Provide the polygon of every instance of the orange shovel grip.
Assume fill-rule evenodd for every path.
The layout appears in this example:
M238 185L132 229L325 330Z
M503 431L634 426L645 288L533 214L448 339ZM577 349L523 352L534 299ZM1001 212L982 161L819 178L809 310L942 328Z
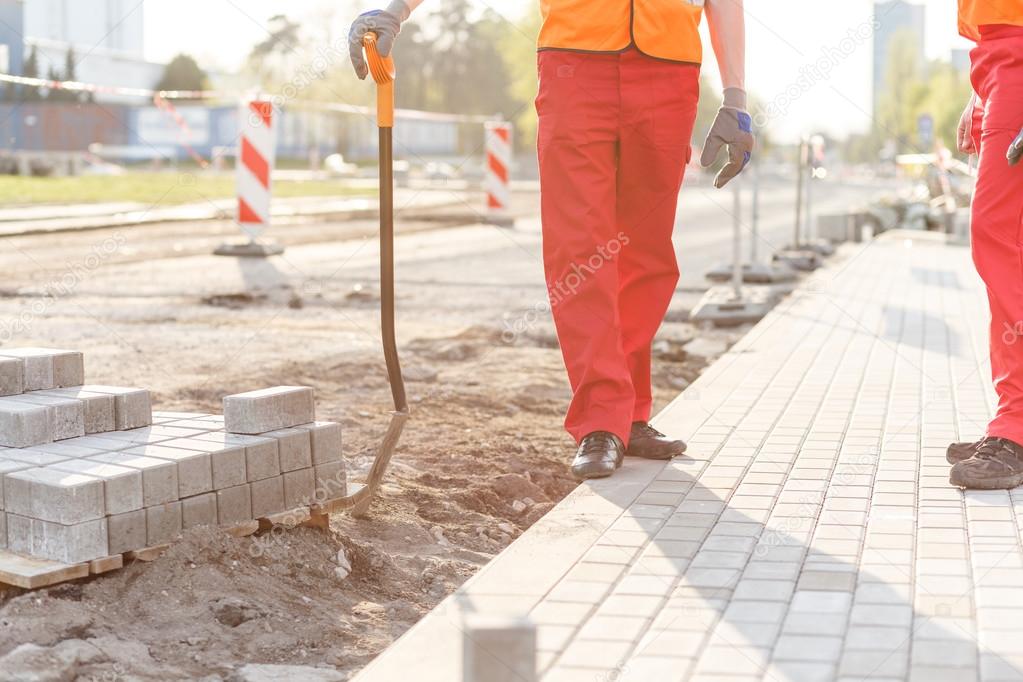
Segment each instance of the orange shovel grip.
M394 83L396 74L393 59L389 57L382 57L377 48L377 34L370 32L364 36L363 43L370 72L378 87L377 92L377 115L378 127L389 128L393 127L395 106L394 91Z

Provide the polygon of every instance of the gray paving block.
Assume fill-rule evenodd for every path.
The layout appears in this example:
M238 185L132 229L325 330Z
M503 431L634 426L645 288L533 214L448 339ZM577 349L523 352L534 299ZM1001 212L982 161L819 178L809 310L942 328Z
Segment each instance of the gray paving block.
M153 506L173 501L179 499L179 491L178 468L176 463L171 461L121 452L114 452L94 456L89 459L96 461L100 461L136 469L142 472L143 496L143 502L145 506Z
M33 394L52 397L61 397L80 400L84 404L85 434L91 434L107 432L115 430L115 417L114 396L110 395L84 392L74 388L39 391Z
M125 513L107 516L108 530L108 550L111 555L119 554L144 548L147 546L147 540L146 509L140 509Z
M233 433L248 434L259 434L315 421L314 400L313 389L308 387L283 386L269 388L228 396L223 399L223 408L226 431Z
M33 468L32 464L4 459L0 459L0 511L5 509L3 489L3 483L4 477L8 474L15 472Z
M282 473L284 489L284 504L286 511L314 504L316 486L314 469L306 468Z
M61 524L70 524L102 518L105 514L103 481L93 476L40 467L11 473L4 476L5 504L14 513Z
M52 465L48 468L95 477L103 481L106 514L119 514L144 508L142 474L139 470L106 462L87 460L70 460Z
M24 364L24 391L31 391L65 386L76 386L84 383L84 365L82 352L47 348L16 348L14 349L0 349L0 356L20 359Z
M318 465L342 460L342 429L339 423L324 421L318 421L313 423L300 425L296 428L304 429L310 432L313 464Z
M33 449L9 449L2 454L5 461L12 461L19 462L36 466L47 466L73 458L63 454L54 454Z
M77 388L83 393L90 394L112 395L114 399L115 419L115 429L120 430L126 430L152 425L152 411L150 394L148 390L136 388L101 385L85 385Z
M265 437L273 438L278 441L280 468L281 472L287 472L312 467L311 435L308 430L297 428L292 428L267 432L261 435Z
M197 526L216 526L218 522L217 497L215 493L207 493L200 495L181 499L182 513L182 527L185 529Z
M9 397L0 398L0 445L17 448L33 446L53 441L53 429L50 411L45 407L17 401Z
M218 489L240 485L247 482L247 471L245 447L241 445L230 445L214 440L204 440L197 437L171 439L162 443L164 446L196 451L209 454L212 468L212 483L213 489Z
M277 439L258 436L252 436L224 433L220 431L195 435L193 439L202 440L227 446L241 446L245 447L246 470L247 480L251 481L280 475L279 447Z
M101 518L74 524L61 524L32 518L32 552L34 556L70 564L80 563L109 556L107 518Z
M285 511L283 476L277 476L270 478L263 479L250 483L252 511L253 518L258 518Z
M20 358L0 357L0 396L18 395L24 392L24 363Z
M106 437L111 432L107 432L97 435L89 435L64 441L59 444L92 449L96 450L100 453L111 452L126 449L133 446L135 444L119 440L111 439Z
M54 440L63 440L85 435L85 407L83 402L76 399L64 397L39 395L34 392L8 398L28 404L42 406L49 410L52 430Z
M171 542L179 535L182 529L182 505L180 501L176 501L164 504L146 508L147 546L154 546Z
M253 520L250 484L241 485L216 491L218 512L218 518L220 525L230 525Z
M210 454L202 452L168 447L161 444L134 447L124 451L126 454L164 460L175 463L177 467L179 489L178 497L182 498L200 494L213 490L212 468Z
M316 489L315 494L317 501L326 501L340 498L347 495L347 483L345 467L343 462L333 462L326 464L315 466Z
M6 514L7 540L8 550L27 555L31 555L33 551L33 540L32 519L26 516L19 515L7 512Z
M168 433L161 430L162 426L147 426L138 428L125 430L117 430L98 435L100 437L108 440L126 443L130 446L137 446L162 443L169 440L182 436L177 432Z
M107 451L102 449L93 447L86 447L72 443L78 439L70 439L65 441L50 443L45 444L28 448L21 449L22 452L48 454L67 459L81 458L85 458Z
M102 518L106 513L104 480L97 476L54 468L56 464L51 466L33 471L31 487L32 505L32 516L43 521L69 525ZM13 476L22 476L26 472L16 472Z
M537 682L537 626L527 618L472 614L465 618L462 651L462 666L465 673L464 680L495 682ZM609 676L586 674L587 678L598 679ZM608 649L615 649L615 642L602 643ZM621 665L623 669L630 669L631 663ZM676 661L674 666L676 673L681 665ZM611 656L617 656L618 652L613 652Z

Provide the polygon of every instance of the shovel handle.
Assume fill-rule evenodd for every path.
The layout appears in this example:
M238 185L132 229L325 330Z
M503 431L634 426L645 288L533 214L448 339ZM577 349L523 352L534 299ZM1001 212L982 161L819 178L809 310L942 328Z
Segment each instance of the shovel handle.
M390 56L384 57L380 55L377 46L377 34L370 32L363 37L363 43L370 72L377 85L377 118L378 126L382 128L392 128L394 120L395 101L394 96L394 82L396 74L393 60Z

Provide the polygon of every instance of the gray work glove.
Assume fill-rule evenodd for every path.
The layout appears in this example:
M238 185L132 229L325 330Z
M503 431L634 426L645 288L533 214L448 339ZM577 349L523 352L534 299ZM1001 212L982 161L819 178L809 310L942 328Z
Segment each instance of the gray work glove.
M721 188L742 171L750 160L754 144L751 115L746 111L746 95L743 90L736 88L725 88L723 102L719 110L705 141L701 158L701 166L708 167L714 163L722 147L727 145L728 162L719 172L715 178L714 184L716 188Z
M1007 152L1007 159L1010 166L1015 166L1023 157L1023 130L1021 130L1019 134L1010 146Z
M372 10L359 15L353 23L350 30L349 41L350 59L357 75L361 79L365 79L368 74L368 66L365 61L363 50L363 39L366 34L371 32L377 34L377 47L382 58L390 55L401 25L410 15L410 11L404 0L393 0L385 10Z

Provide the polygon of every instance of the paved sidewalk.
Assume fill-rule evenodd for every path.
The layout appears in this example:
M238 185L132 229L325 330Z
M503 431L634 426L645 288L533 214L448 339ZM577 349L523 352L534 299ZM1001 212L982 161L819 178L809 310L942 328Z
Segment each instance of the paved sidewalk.
M986 358L987 308L966 248L946 246L929 235L903 232L863 246L849 247L775 310L657 417L657 427L690 442L689 456L668 464L630 460L615 478L583 485L365 669L359 682L460 681L463 620L469 613L527 615L538 624L540 670L545 682L806 681L1006 681L1023 679L1023 551L1021 543L1023 492L962 492L947 485L946 443L981 435L993 403Z

